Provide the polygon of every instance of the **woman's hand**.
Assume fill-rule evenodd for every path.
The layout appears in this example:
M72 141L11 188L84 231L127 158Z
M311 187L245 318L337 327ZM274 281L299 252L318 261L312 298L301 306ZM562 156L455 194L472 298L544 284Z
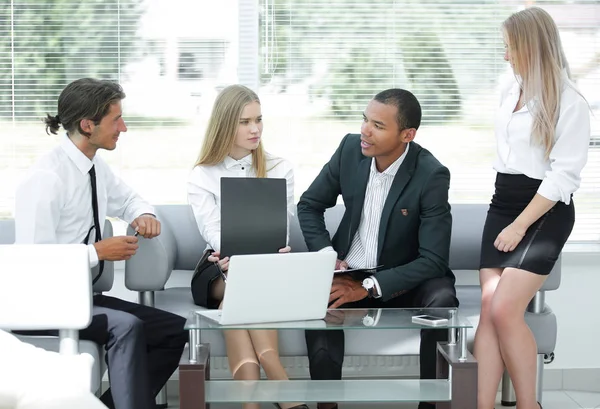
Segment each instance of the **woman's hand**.
M220 252L214 252L208 257L208 261L214 263L218 262L219 265L222 271L225 272L228 270L229 264L229 257L226 257L222 259L220 259Z
M220 252L216 251L217 252L213 252L208 258L208 261L213 263L218 262L219 265L222 271L224 272L228 271L229 264L230 258L226 257L222 259L220 259ZM279 250L279 253L288 253L292 250L290 246L287 246Z
M519 226L514 223L512 223L503 229L497 237L494 243L494 246L497 250L505 252L510 252L514 250L521 241L525 235L527 229Z

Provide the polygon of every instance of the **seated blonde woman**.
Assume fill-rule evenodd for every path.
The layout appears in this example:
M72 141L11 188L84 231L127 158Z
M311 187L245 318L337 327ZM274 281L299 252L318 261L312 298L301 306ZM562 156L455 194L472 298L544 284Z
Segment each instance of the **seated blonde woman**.
M218 308L223 298L225 283L217 267L212 264L218 262L222 271L227 273L229 258L219 258L221 224L220 219L220 178L225 177L258 177L285 178L287 182L288 213L293 216L294 208L293 170L290 162L264 152L261 137L263 127L260 101L257 95L246 86L233 85L224 89L216 98L198 161L190 176L188 184L188 200L192 208L200 233L209 246L210 255L207 259L207 269L203 271L198 281L191 283L196 304L209 308ZM278 346L278 333L274 330L226 330L224 334L229 364L235 380L259 380L261 365L269 380L287 380L288 376L280 361ZM308 409L307 405L296 403L280 403L277 407L284 409ZM259 409L259 404L243 404L243 409ZM279 250L286 253L291 250L289 246Z

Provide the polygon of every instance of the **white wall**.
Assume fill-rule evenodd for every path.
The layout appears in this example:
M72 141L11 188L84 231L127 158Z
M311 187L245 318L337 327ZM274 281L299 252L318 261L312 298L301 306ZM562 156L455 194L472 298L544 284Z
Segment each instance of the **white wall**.
M555 369L600 368L600 355L598 351L600 343L600 252L584 253L567 252L563 254L562 278L561 287L557 291L547 292L546 301L556 314L558 327L558 337L555 352L555 360L548 368Z

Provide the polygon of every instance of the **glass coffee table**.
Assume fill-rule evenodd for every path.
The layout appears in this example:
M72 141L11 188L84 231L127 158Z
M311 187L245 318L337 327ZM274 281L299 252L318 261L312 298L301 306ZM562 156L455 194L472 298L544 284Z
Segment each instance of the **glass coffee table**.
M190 312L185 327L190 333L189 354L182 356L179 367L180 409L207 409L210 403L283 402L363 402L372 404L386 402L417 402L421 401L436 402L439 409L476 409L477 391L477 362L467 349L467 329L472 327L468 320L461 316L459 309L340 309L329 310L324 320L299 321L261 324L223 326L194 311ZM410 330L432 328L449 331L448 343L437 343L437 380L403 379L382 379L316 381L306 380L272 381L268 380L250 381L222 380L210 380L210 345L200 342L201 331L220 331L229 329L326 330ZM448 319L447 323L435 327L411 322L415 315L429 315Z

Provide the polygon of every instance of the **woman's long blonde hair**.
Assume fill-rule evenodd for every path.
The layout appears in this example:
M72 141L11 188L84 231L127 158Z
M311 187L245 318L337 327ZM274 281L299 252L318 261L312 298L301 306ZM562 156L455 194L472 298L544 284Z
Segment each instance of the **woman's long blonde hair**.
M250 89L242 85L231 85L222 90L216 98L207 128L201 150L195 166L202 165L215 165L222 162L231 151L234 146L240 120L244 107L251 102L261 103L256 93ZM252 151L252 166L257 177L261 178L266 177L267 173L266 155L263 148L261 141L256 149Z
M565 84L562 71L566 70L567 75L570 79L570 73L568 65L563 49L558 28L550 15L543 9L536 7L531 7L513 14L502 25L515 71L521 78L521 84L524 100L532 111L533 120L532 129L533 142L544 148L546 160L554 146L555 130L559 115L560 109L561 90Z

